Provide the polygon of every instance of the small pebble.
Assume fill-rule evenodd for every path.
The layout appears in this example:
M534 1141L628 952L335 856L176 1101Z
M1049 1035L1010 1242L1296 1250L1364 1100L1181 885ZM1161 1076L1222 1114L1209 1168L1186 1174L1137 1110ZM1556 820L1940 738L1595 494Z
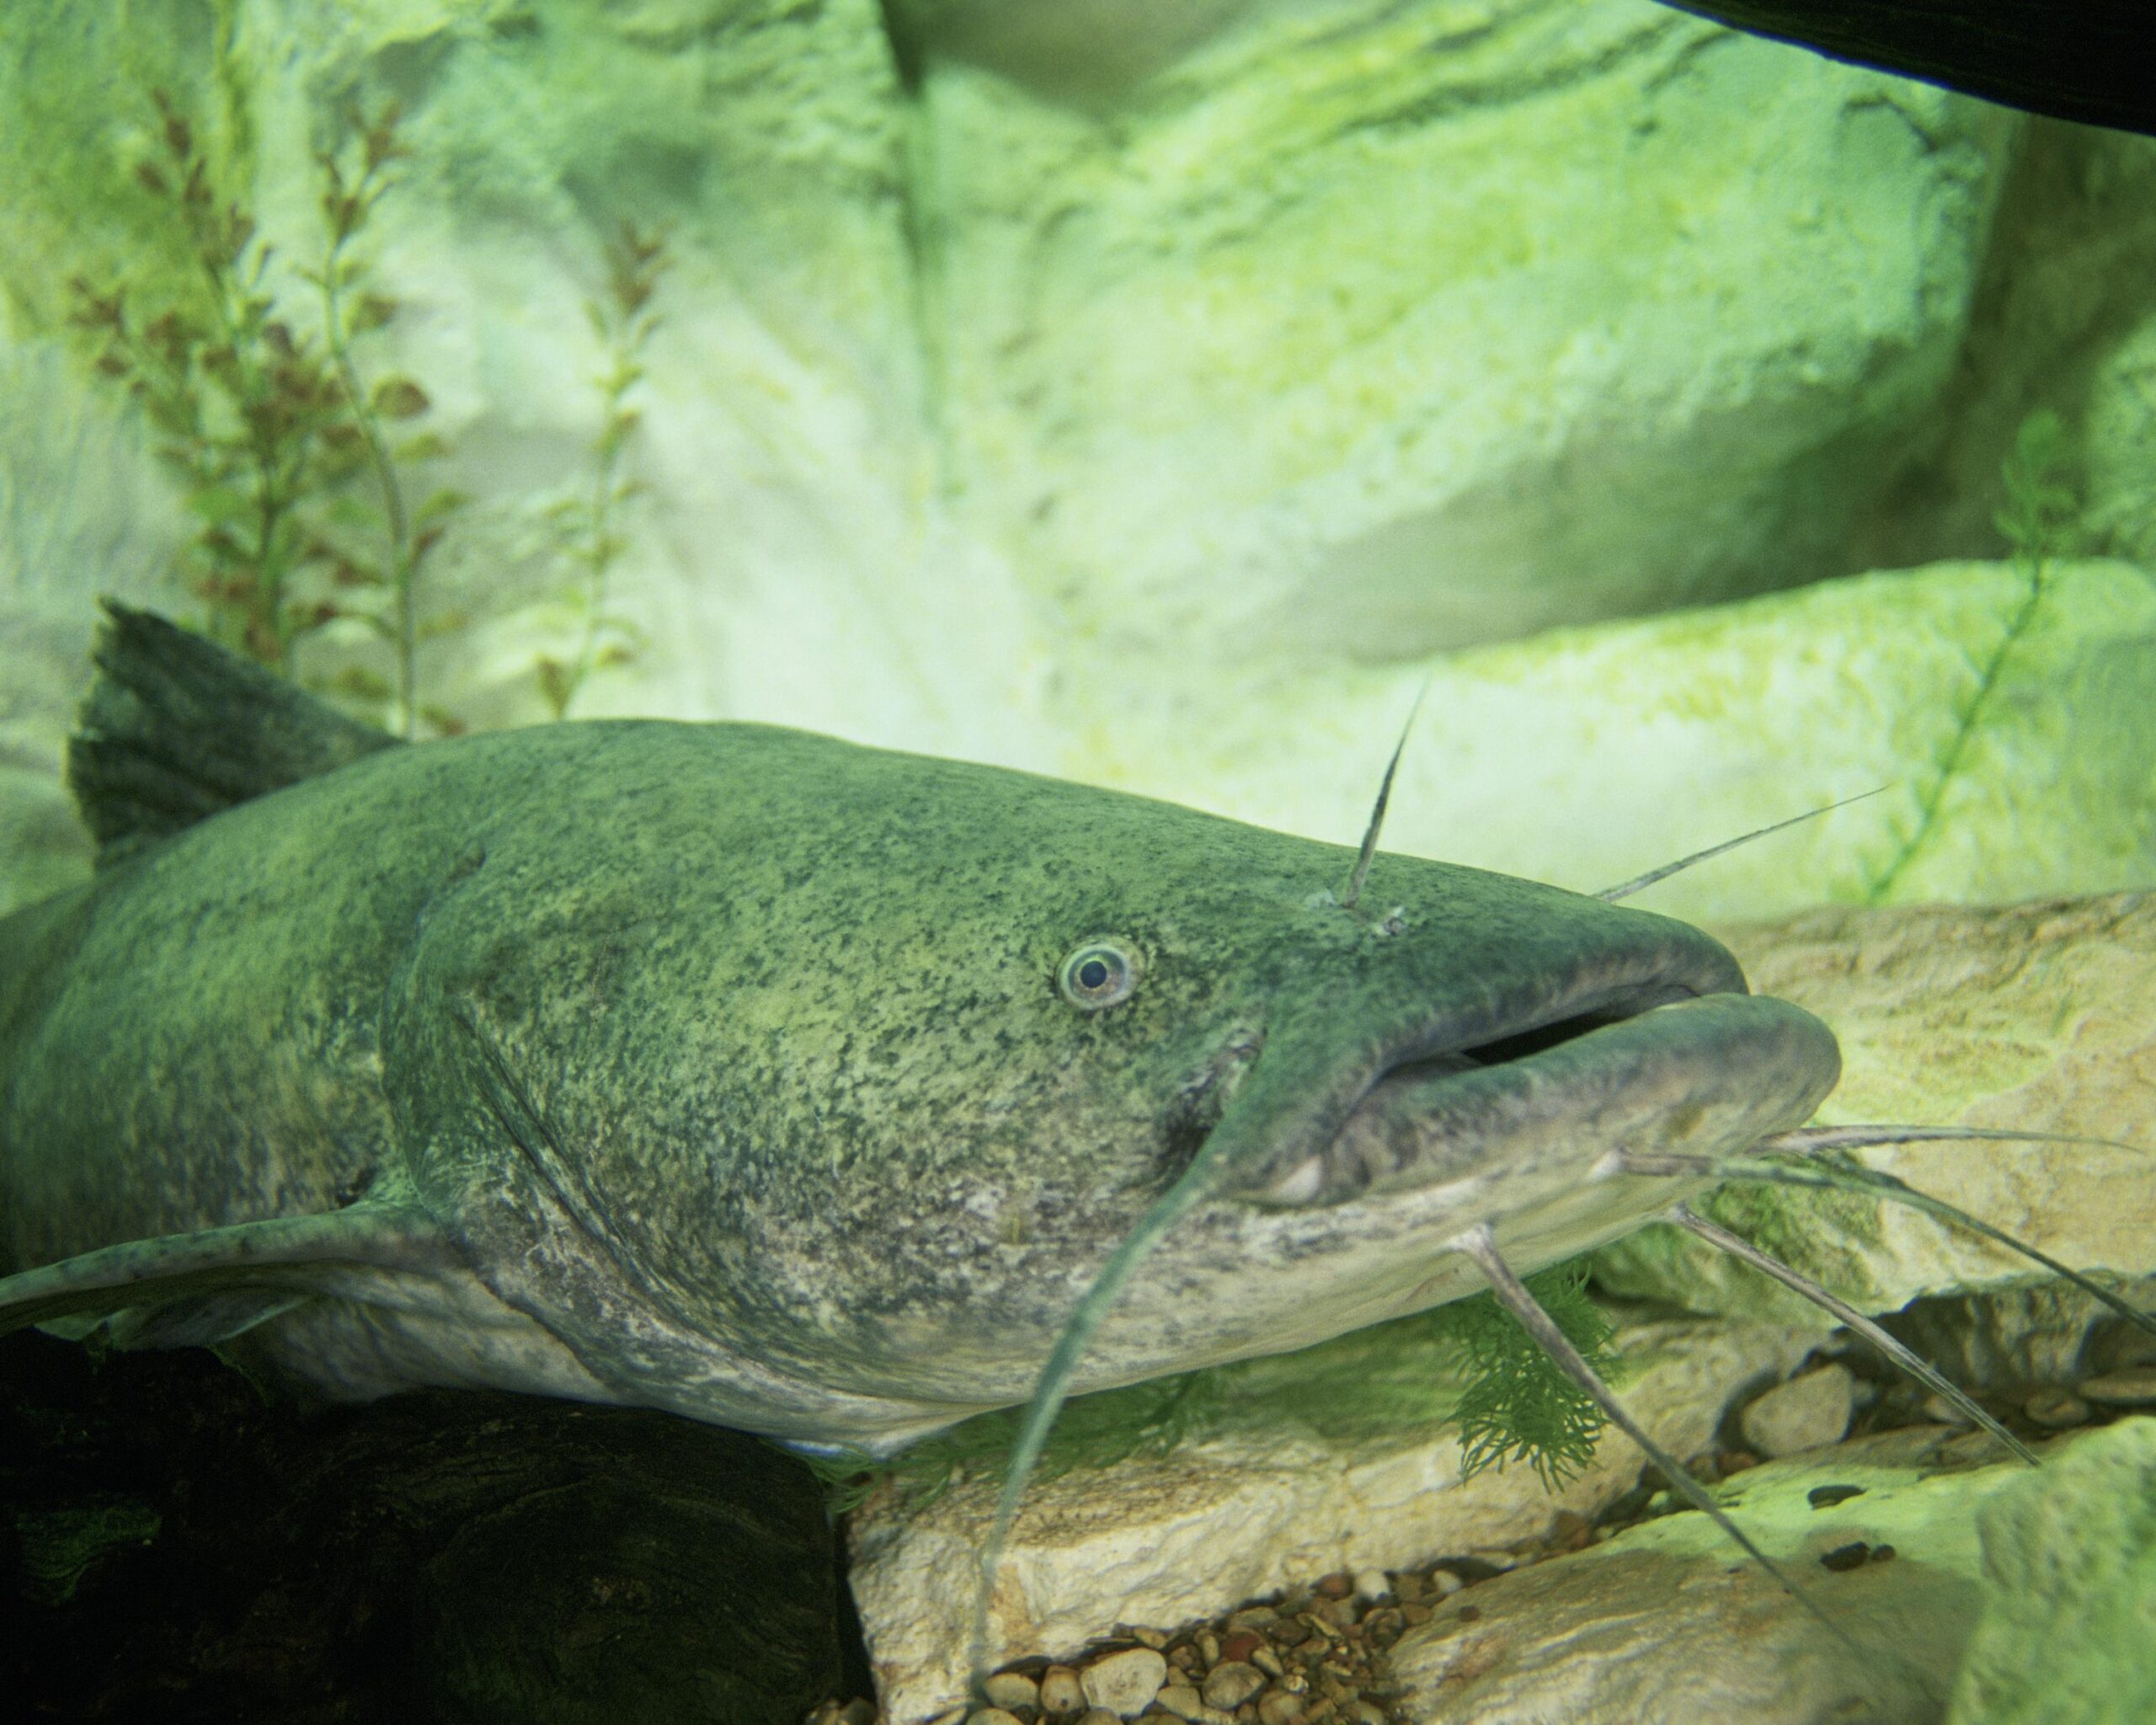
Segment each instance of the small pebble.
M1765 1391L1744 1407L1738 1425L1751 1451L1774 1460L1840 1441L1846 1434L1854 1409L1854 1376L1843 1365L1830 1364L1804 1373Z
M1022 1725L1015 1715L1001 1708L991 1706L977 1710L968 1717L966 1725Z
M1226 1627L1231 1632L1249 1629L1262 1628L1277 1623L1282 1615L1272 1606L1258 1605L1244 1608L1232 1614L1227 1621Z
M1353 1594L1373 1602L1388 1596L1390 1590L1387 1577L1383 1571L1373 1568L1357 1573L1353 1578Z
M1043 1674L1039 1685L1040 1706L1051 1716L1060 1716L1077 1712L1086 1706L1086 1697L1077 1671L1067 1665L1051 1665Z
M1837 1573L1852 1570L1865 1564L1870 1558L1870 1549L1863 1541L1856 1541L1834 1548L1821 1555L1819 1561L1822 1567Z
M1897 1556L1896 1548L1890 1544L1883 1543L1871 1549L1869 1559L1870 1562L1876 1563L1892 1561Z
M2081 1397L2089 1402L2107 1405L2135 1406L2156 1403L2156 1366L2147 1365L2112 1371L2084 1381L2077 1386Z
M1020 1672L1001 1672L990 1676L983 1683L983 1695L990 1706L1011 1711L1022 1707L1034 1707L1039 1704L1039 1686L1032 1677Z
M1428 1579L1430 1587L1441 1597L1449 1597L1465 1587L1467 1583L1463 1577L1449 1568L1439 1567L1433 1571Z
M1568 1509L1560 1509L1554 1516L1548 1541L1552 1551L1567 1552L1582 1550L1593 1541L1593 1525L1585 1516Z
M1267 1694L1257 1702L1257 1717L1260 1725L1299 1725L1305 1712L1306 1704L1302 1696L1277 1689Z
M876 1725L879 1714L876 1702L866 1698L856 1698L846 1704L839 1712L840 1725Z
M1186 1684L1171 1684L1161 1690L1155 1705L1191 1725L1233 1725L1232 1715L1218 1711L1204 1702L1198 1690Z
M1402 1615L1408 1625L1418 1626L1429 1621L1433 1614L1431 1606L1416 1602L1401 1607Z
M2024 1413L2033 1423L2048 1429L2063 1429L2085 1423L2092 1415L2089 1402L2071 1391L2059 1386L2049 1386L2035 1391L2024 1403Z
M1248 1661L1255 1651L1264 1645L1263 1638L1254 1631L1242 1630L1231 1632L1219 1645L1217 1658L1227 1661Z
M1119 1716L1104 1708L1091 1707L1076 1721L1076 1725L1121 1725Z
M1254 1697L1266 1687L1266 1675L1250 1664L1231 1660L1216 1664L1206 1677L1202 1690L1202 1697L1208 1706L1230 1712Z
M1249 1662L1270 1676L1276 1679L1284 1675L1284 1668L1278 1653L1268 1645L1261 1644L1249 1654Z
M1925 1419L1935 1423L1959 1428L1968 1428L1974 1424L1965 1413L1944 1396L1934 1392L1925 1397L1920 1410Z
M1348 1598L1355 1591L1355 1578L1350 1572L1338 1571L1326 1575L1315 1583L1314 1591L1329 1599L1338 1599Z
M1865 1487L1844 1484L1832 1484L1812 1487L1806 1494L1808 1502L1813 1509L1830 1508L1864 1494Z
M1108 1654L1088 1664L1081 1672L1081 1685L1091 1704L1125 1718L1134 1718L1153 1702L1166 1681L1167 1664L1164 1656L1152 1648L1140 1647Z

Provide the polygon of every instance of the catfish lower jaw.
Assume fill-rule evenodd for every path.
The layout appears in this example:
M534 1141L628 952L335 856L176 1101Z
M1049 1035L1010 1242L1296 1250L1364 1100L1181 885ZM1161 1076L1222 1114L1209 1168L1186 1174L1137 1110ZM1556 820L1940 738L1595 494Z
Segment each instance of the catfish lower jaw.
M1326 1205L1465 1181L1485 1188L1488 1214L1524 1214L1540 1206L1539 1193L1585 1186L1591 1168L1612 1150L1726 1156L1808 1119L1839 1077L1839 1053L1830 1030L1803 1009L1766 996L1715 994L1667 1002L1572 1034L1570 1023L1396 1065L1364 1095L1328 1144L1244 1198L1266 1206Z

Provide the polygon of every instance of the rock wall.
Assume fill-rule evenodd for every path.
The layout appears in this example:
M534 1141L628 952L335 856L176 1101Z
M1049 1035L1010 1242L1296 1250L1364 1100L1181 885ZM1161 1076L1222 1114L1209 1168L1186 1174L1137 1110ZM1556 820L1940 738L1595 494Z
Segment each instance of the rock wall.
M440 476L472 498L426 578L423 696L478 726L543 718L537 660L574 640L583 594L548 534L549 510L587 484L604 355L584 317L622 219L670 237L627 469L640 482L609 599L642 644L581 692L576 710L764 718L1118 782L1348 840L1412 691L1434 672L1441 729L1410 754L1396 843L1582 884L1886 779L1904 788L1833 829L1840 866L1782 847L1660 900L1689 914L1758 914L1875 892L1968 701L1967 664L2016 609L2009 576L1974 572L1732 619L1726 661L1719 615L1458 660L1447 649L1887 568L1996 554L1999 461L2025 412L2049 404L2066 416L2089 547L2145 555L2156 145L2041 121L1724 29L1645 0L1209 3L1155 23L1129 0L783 6L764 0L218 0L139 18L114 0L72 0L11 22L0 48L0 294L8 406L0 478L16 526L0 553L0 619L39 648L6 667L8 903L81 868L51 779L96 590L191 604L168 574L191 518L144 427L67 326L72 290L193 267L135 170L155 152L154 89L172 93L274 247L264 283L305 339L322 240L316 162L348 111L400 102L409 149L363 249L402 312L364 357L421 381L450 449ZM1897 870L1886 896L1991 898L2146 880L2145 782L2121 766L2047 782L2143 699L2133 574L2058 599L2071 665L2017 665L2056 711L1967 819L1979 836ZM321 676L377 652L362 629L333 625L302 657ZM2032 850L1982 841L2007 802L2041 834ZM83 427L59 482L53 427Z

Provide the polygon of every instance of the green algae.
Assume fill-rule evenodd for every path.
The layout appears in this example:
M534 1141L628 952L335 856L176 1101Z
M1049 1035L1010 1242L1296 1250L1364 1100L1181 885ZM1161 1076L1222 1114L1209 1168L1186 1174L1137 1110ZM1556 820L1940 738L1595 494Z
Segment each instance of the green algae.
M1462 1443L1462 1477L1524 1461L1554 1490L1585 1464L1604 1424L1598 1409L1556 1369L1523 1329L1487 1293L1351 1332L1315 1347L1071 1398L1065 1403L1034 1471L1036 1481L1098 1470L1236 1433L1302 1431L1336 1444L1451 1429ZM1017 1439L1027 1410L1016 1407L976 1417L882 1460L852 1452L808 1459L830 1487L835 1511L851 1509L887 1483L913 1510L926 1506L961 1477L997 1477ZM1614 1327L1588 1295L1586 1262L1574 1261L1527 1277L1529 1288L1604 1378L1621 1376L1622 1362L1609 1347Z
M2083 1438L2036 1473L2013 1478L1977 1514L1988 1596L1953 1690L1948 1725L2129 1725L2156 1716L2156 1664L2148 1656L2156 1626L2156 1420L2137 1417Z
M90 1494L63 1506L49 1509L19 1507L12 1511L26 1597L49 1608L71 1600L91 1571L108 1554L124 1546L146 1545L155 1540L163 1525L163 1516L146 1504L115 1493Z

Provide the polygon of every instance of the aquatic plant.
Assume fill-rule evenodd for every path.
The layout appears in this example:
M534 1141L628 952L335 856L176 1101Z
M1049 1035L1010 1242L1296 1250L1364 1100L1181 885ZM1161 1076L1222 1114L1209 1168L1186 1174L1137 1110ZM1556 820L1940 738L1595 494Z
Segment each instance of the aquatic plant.
M398 731L410 739L423 714L435 729L449 734L463 729L452 714L419 702L416 653L422 638L454 628L463 620L453 615L420 623L414 592L421 567L467 499L457 491L437 487L414 507L407 503L405 472L446 455L447 442L432 429L392 438L389 427L426 414L432 404L425 391L410 377L389 372L366 384L353 354L355 341L389 324L400 310L398 302L371 283L367 263L352 250L355 242L391 184L394 164L409 154L396 136L400 111L392 104L370 122L348 121L346 145L356 135L358 163L348 172L339 147L325 148L316 157L323 181L320 204L328 239L320 269L302 272L320 291L322 331L349 414L349 430L358 434L375 496L370 500L351 491L334 500L328 511L333 529L357 529L356 539L323 540L333 558L333 579L339 587L370 592L380 603L345 611L360 617L389 644L397 666L393 690L376 687L347 672L346 692L392 698Z
M325 240L320 266L296 272L319 291L318 328L308 332L270 283L274 248L262 238L247 202L226 184L186 115L158 90L157 154L136 164L135 179L158 203L189 268L175 276L120 280L100 291L77 277L72 323L96 343L95 371L124 385L157 435L155 456L179 481L187 509L200 523L181 554L188 587L204 604L204 633L291 676L300 641L340 617L356 617L390 644L397 667L393 683L355 666L332 684L339 693L391 709L392 728L412 736L418 714L416 581L462 499L444 489L408 508L408 472L447 452L436 433L390 433L428 413L430 398L412 378L390 371L364 381L354 344L396 317L398 302L376 287L355 246L403 156L394 106L365 122L352 115L339 140L318 155ZM455 729L453 718L435 713L437 729Z
M1607 1419L1593 1401L1563 1373L1514 1316L1486 1292L1457 1303L1451 1313L1457 1342L1469 1369L1469 1381L1450 1418L1460 1434L1463 1479L1514 1460L1525 1461L1553 1492L1588 1464ZM1609 1344L1614 1330L1608 1319L1587 1295L1587 1261L1576 1259L1524 1279L1529 1291L1594 1370L1607 1378L1617 1361Z
M1870 885L1866 903L1882 904L1935 830L1945 797L1961 770L1964 756L2012 654L2033 627L2042 603L2050 560L2072 548L2072 526L2079 508L2075 491L2067 482L2063 429L2057 414L2047 410L2031 414L2020 425L2000 474L2005 502L1994 514L1994 524L2011 547L2013 564L2024 582L2024 594L1991 653L1978 670L1974 686L1956 712L1954 725L1932 779L1923 795L1916 825L1887 866Z
M205 632L222 644L290 672L297 641L335 614L296 591L298 575L318 555L305 516L307 503L338 486L351 462L331 429L344 420L341 389L325 355L281 314L264 281L273 254L245 204L221 184L188 118L158 91L158 152L136 165L136 182L160 203L193 270L169 280L119 282L101 291L77 277L72 323L96 342L95 371L125 386L157 435L155 455L180 480L188 509L201 523L183 553L189 588L205 606Z
M588 493L561 500L548 513L558 536L558 554L571 571L570 604L577 617L577 645L564 657L541 654L535 667L538 683L554 719L563 718L594 670L632 660L640 644L633 625L609 608L610 575L627 542L621 525L623 510L648 489L642 481L622 472L623 454L642 417L629 398L645 378L644 353L662 318L651 303L669 262L663 233L642 232L625 221L606 246L606 291L586 301L585 309L605 357L605 368L596 377L601 403L600 425L591 446L592 469Z

